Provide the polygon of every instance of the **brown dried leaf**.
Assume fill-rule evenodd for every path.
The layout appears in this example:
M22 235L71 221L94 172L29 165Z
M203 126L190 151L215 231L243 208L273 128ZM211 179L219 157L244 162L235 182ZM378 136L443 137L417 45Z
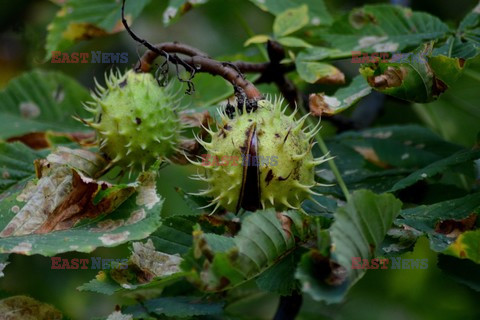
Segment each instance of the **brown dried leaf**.
M59 147L56 152L50 154L47 157L48 162L54 164L61 165L65 165L80 171L88 176L93 178L97 177L102 174L103 174L103 170L107 167L107 161L102 157L98 154L87 150L81 149L71 149L63 147Z
M337 85L341 85L345 84L345 76L341 71L337 69L333 74L328 74L330 75L321 78L316 81L316 84Z
M0 301L0 314L1 319L10 320L59 320L63 318L62 313L50 305L38 301L32 298L25 296L13 296Z
M103 159L94 153L86 150L72 150L65 148L59 148L58 152L50 154L46 159L34 161L38 179L36 184L30 182L17 198L18 201L27 202L0 233L0 237L18 236L36 233L44 234L56 230L62 230L70 228L78 221L85 218L94 218L101 214L110 213L132 194L135 190L134 186L117 188L101 199L98 203L94 204L93 200L100 191L112 187L108 183L94 180L86 176L82 172L95 176L102 168Z
M285 232L288 239L292 237L292 229L291 231L292 223L292 219L286 215L281 212L277 212L277 218L280 222L282 226L283 231Z
M309 106L311 114L315 116L321 117L324 113L328 115L329 114L333 114L333 111L334 112L324 100L324 94L317 94L313 93L309 95Z
M46 132L32 132L34 133L29 133L21 136L17 136L7 139L7 142L14 142L18 141L23 143L31 148L36 150L43 149L51 147L51 145L46 136Z
M94 143L95 133L93 132L79 132L65 133L57 132L48 131L44 132L33 132L18 136L10 137L6 142L13 142L18 141L23 143L33 149L37 150L42 149L49 148L53 146L52 139L64 138L69 140L73 142L76 142L83 146L91 145Z
M161 277L165 277L175 273L180 272L180 264L183 259L178 255L172 255L156 251L151 239L147 239L149 240L144 244L140 242L132 242L133 250L131 261L134 264L145 273L151 276L146 278Z
M455 238L466 231L474 229L477 218L476 214L472 213L472 214L465 218L460 220L451 219L440 221L436 224L435 228L435 232L439 233L444 234L448 237Z
M376 76L372 76L367 78L367 80L372 87L379 89L383 89L401 86L408 73L408 69L404 67L397 68L395 67L388 67L383 74Z

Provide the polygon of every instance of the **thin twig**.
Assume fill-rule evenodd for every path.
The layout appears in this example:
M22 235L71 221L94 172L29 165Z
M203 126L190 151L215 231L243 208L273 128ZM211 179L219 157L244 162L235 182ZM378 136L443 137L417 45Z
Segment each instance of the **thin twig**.
M177 72L177 76L180 81L187 83L188 86L186 94L190 94L194 92L194 85L192 81L195 74L195 68L194 68L186 63L180 58L176 56L171 56L165 51L157 48L144 39L141 38L134 33L128 25L128 23L125 17L125 4L126 0L122 0L122 6L121 11L122 23L129 34L133 39L155 53L164 57L168 61L175 63ZM179 73L178 64L185 68L185 70L190 72L190 77L185 80L180 77ZM137 68L134 70L142 70L142 64Z
M191 93L195 90L192 80L196 72L206 72L215 75L221 76L232 84L233 86L242 88L249 100L249 104L256 105L256 101L262 98L260 91L249 81L243 75L236 65L228 62L220 62L213 59L209 58L207 54L197 49L187 45L176 42L170 42L154 45L136 35L130 28L125 18L125 0L122 0L122 22L125 28L132 38L143 45L149 50L141 58L135 69L142 72L149 72L154 61L157 57L161 56L175 65L178 79L182 82L186 82L188 86L187 93ZM180 65L191 75L186 79L181 79L179 67ZM188 56L185 58L181 58L176 54L182 54Z

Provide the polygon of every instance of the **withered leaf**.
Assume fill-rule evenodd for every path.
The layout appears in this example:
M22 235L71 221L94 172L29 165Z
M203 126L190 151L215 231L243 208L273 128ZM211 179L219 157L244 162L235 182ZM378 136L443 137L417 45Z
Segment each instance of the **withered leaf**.
M180 268L180 264L183 259L178 255L172 255L156 251L151 239L147 239L149 240L144 244L140 242L135 242L132 244L133 250L130 260L134 264L145 273L149 275L145 278L164 277L181 271Z
M6 142L13 142L18 141L23 143L33 149L38 150L52 147L54 145L54 141L62 139L61 141L76 142L82 145L88 145L92 144L94 139L95 133L93 132L79 132L65 133L49 131L43 132L33 132L18 136L10 137Z
M94 199L99 192L112 187L109 183L94 180L90 177L97 175L105 163L97 154L86 150L73 150L66 148L60 148L57 152L50 154L47 158L35 162L38 180L36 184L31 182L17 198L17 200L26 202L16 215L0 233L0 237L21 236L35 233L42 234L57 230L71 229L80 219L94 218L102 214L108 214L116 208L135 191L135 186L126 186L122 188L115 188L94 204Z
M0 314L2 315L2 319L15 320L34 320L32 319L41 320L59 320L63 318L62 313L52 306L38 301L32 298L25 296L15 296L0 300ZM4 318L7 314L8 316Z
M464 232L470 230L474 229L475 224L477 219L477 215L473 213L465 218L460 220L452 219L443 220L438 222L435 226L435 232L439 233L444 234L448 237L452 237L455 238Z

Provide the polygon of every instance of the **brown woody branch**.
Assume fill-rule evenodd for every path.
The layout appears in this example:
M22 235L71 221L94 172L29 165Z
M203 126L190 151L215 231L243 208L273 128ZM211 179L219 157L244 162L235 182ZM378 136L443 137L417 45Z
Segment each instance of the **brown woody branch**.
M145 72L149 71L154 60L159 56L163 56L168 61L174 64L177 70L177 75L181 81L187 82L188 86L187 92L193 92L193 86L192 79L196 72L207 72L213 75L217 75L221 76L234 85L234 87L240 87L250 101L254 102L262 97L260 91L249 81L245 79L243 75L234 65L227 63L223 63L210 58L206 54L195 48L186 45L173 42L166 43L155 46L135 34L130 28L125 18L125 0L122 0L122 23L129 34L133 39L149 49L140 60L139 64L136 69ZM180 79L178 66L182 66L186 71L190 72L190 77L186 80ZM177 56L177 53L190 56L184 59Z
M182 43L176 42L165 42L163 43L155 44L154 46L155 50L147 50L141 58L136 67L141 69L143 73L144 72L149 72L154 62L160 55L165 56L159 52L165 52L169 54L182 54L190 57L199 56L207 58L211 58L207 54L198 49ZM228 62L237 68L240 72L247 73L261 73L265 71L270 64L269 62L263 63L253 63L241 61L237 61L233 62Z
M209 58L207 55L196 49L187 45L175 42L156 44L155 47L156 49L164 51L168 53L167 58L171 63L177 63L180 58L176 55L177 53L186 55L187 57L180 59L187 64L197 72L205 72L213 75L217 75L221 76L235 86L242 88L249 99L257 99L261 98L261 94L259 91L250 81L246 80L234 63L222 62ZM148 72L150 71L154 61L160 54L156 51L148 50L141 58L135 67L143 72ZM251 68L251 64L247 67Z
M177 42L167 42L154 45L155 49L146 51L137 64L136 69L145 72L151 71L152 66L157 58L161 55L173 63L178 63L179 57L175 54L181 54L187 56L181 59L184 63L195 69L195 72L206 72L215 75L220 75L235 86L241 87L249 99L258 99L260 94L253 84L244 78L242 73L260 73L261 77L255 83L275 83L286 97L288 102L293 106L297 100L297 92L293 85L285 76L286 73L294 70L294 65L284 65L279 62L284 56L283 48L276 47L274 43L269 43L269 47L274 47L275 49L269 50L271 61L264 63L253 63L241 61L227 62L220 62L211 58L205 53L188 45ZM276 52L276 55L270 51Z

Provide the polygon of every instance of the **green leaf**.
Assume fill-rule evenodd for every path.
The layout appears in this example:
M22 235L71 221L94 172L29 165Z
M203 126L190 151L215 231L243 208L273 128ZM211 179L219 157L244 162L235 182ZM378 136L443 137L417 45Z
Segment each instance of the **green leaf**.
M384 163L384 168L389 166L413 169L426 166L436 161L440 160L464 149L460 146L445 141L440 137L426 128L416 125L394 125L390 126L367 129L357 132L352 131L343 133L334 138L335 140L354 149L361 154L366 159L375 162L375 158Z
M310 233L307 222L308 218L294 211L277 214L273 209L262 211L258 211L249 215L243 220L241 230L232 240L220 239L218 235L213 237L198 230L194 232L194 259L196 266L201 266L201 270L197 270L198 276L192 279L197 286L206 291L222 291L236 286L257 276L280 261L285 256L297 247L297 241L301 242L306 240ZM183 266L185 271L190 270L193 266L192 262ZM233 241L234 246L228 245ZM216 244L221 240L221 245Z
M433 177L438 174L444 172L448 169L454 166L461 164L465 164L480 158L480 150L462 150L450 156L434 162L427 166L421 169L414 172L405 178L397 182L390 190L390 192L400 190L412 185L418 181Z
M64 51L77 42L95 37L103 36L124 30L121 21L121 10L122 2L114 0L66 0L62 5L56 16L47 28L48 32L46 43L46 60L50 57L53 51ZM139 15L150 0L138 0L136 1L126 1L125 12L126 17L130 24Z
M353 51L388 52L400 51L408 47L417 46L426 40L435 39L439 39L445 36L449 30L448 26L436 17L422 12L413 12L409 9L404 7L381 4L379 5L368 5L350 12L334 23L328 30L323 33L322 37L334 47L346 51Z
M339 208L335 217L336 219L331 228L331 237L333 246L332 255L340 265L349 270L349 279L351 286L363 276L364 271L356 269L351 269L352 257L358 257L367 258L372 256L390 228L395 218L400 212L402 203L391 194L386 194L378 195L366 190L360 190L352 193L352 198L345 207Z
M80 122L72 118L72 114L87 118L88 114L83 108L81 102L90 99L88 91L73 79L60 73L36 70L36 71L26 73L10 81L6 88L0 92L0 139L5 139L29 133L50 130L62 132L84 131L88 129Z
M33 150L18 142L9 144L7 143L0 142L0 200L9 195L9 193L3 194L6 190L10 189L10 193L15 192L25 183L33 178L35 174L35 169L33 164L34 160L38 159L43 157L43 153Z
M397 257L405 253L413 251L417 240L423 233L412 228L396 227L389 229L383 242L382 242L380 250L376 251L383 256L388 257Z
M264 272L255 280L260 290L277 293L281 295L290 295L293 290L299 289L299 283L294 277L296 268L300 260L301 255L307 250L298 247L296 250L290 253L279 262L269 269Z
M249 0L260 8L265 11L267 11L277 16L282 13L289 9L297 7L301 5L307 5L309 13L309 24L314 26L325 25L329 25L332 23L333 19L328 11L326 6L323 0Z
M406 209L401 212L401 216L396 222L397 225L404 226L408 226L409 228L426 234L430 241L430 246L432 250L439 252L443 251L454 242L456 237L468 223L470 216L474 213L480 211L480 194L476 193L459 198L435 203L430 205L423 205L412 208Z
M333 58L342 54L342 53L337 50L319 47L311 47L299 53L295 60L297 71L302 79L310 83L335 84L343 84L345 80L342 72L331 64L317 61L329 58Z
M288 9L282 13L277 16L274 22L273 27L273 32L276 37L280 37L285 36L297 31L303 27L308 24L309 20L308 11L307 5L302 5L301 7Z
M480 85L480 58L467 61L462 75L438 100L428 104L417 104L413 106L413 109L427 125L446 139L453 142L459 143L467 147L471 147L476 143L479 130L478 124L480 121L480 111L477 105L478 97L478 88ZM449 119L449 121L444 121L444 119ZM461 124L460 128L458 124Z
M394 184L420 168L425 167L434 162L450 156L455 153L462 150L462 147L445 141L437 135L426 128L415 125L404 125L402 126L391 126L368 129L360 131L351 131L342 133L327 141L327 146L331 156L335 156L335 161L349 190L354 190L366 188L378 193L386 192L392 188ZM319 172L318 177L328 183L335 183L332 179L333 174L327 164L322 164L317 168L324 170ZM331 187L316 187L315 191L324 194L331 194L342 198L341 190L336 186ZM321 155L318 149L314 148L314 155Z
M362 98L371 93L371 88L365 79L361 75L357 75L348 86L338 89L333 96L328 96L323 93L313 94L310 95L310 107L312 111L314 111L316 115L320 115L324 114L328 115L332 115L340 113L352 106Z
M477 5L461 22L455 35L448 38L444 46L437 49L439 53L447 56L468 59L476 57L480 52L480 4Z
M440 80L444 83L449 87L453 85L459 78L464 69L464 61L458 58L453 58L442 55L428 57L428 63L430 67L434 73L436 78Z
M307 48L311 47L311 45L303 40L299 38L293 37L282 37L276 40L284 46L289 47L302 47Z
M336 59L349 57L352 53L349 51L343 51L336 49L315 46L315 47L308 48L298 53L296 60L301 61L318 61L330 59Z
M480 53L480 43L476 43L471 41L466 41L457 35L448 37L444 44L434 49L434 55L442 55L455 58L469 59L474 58Z
M323 81L332 81L333 83L344 82L344 75L339 69L332 65L327 63L315 62L297 61L296 64L298 73L302 79L309 83L320 83Z
M472 11L462 20L459 26L458 30L463 32L465 33L461 35L466 39L469 39L479 41L478 34L478 27L480 27L480 3L475 7L474 7Z
M224 302L214 302L203 299L199 297L178 296L174 297L166 297L145 301L141 306L139 305L127 307L124 312L127 313L133 314L134 316L143 315L146 308L149 313L159 315L164 315L170 317L174 317L178 318L199 316L214 316L222 313L223 311Z
M103 271L102 270L96 278L89 281L89 282L82 285L77 288L77 290L82 291L86 291L98 293L107 295L111 295L121 290L123 288Z
M390 194L377 195L367 190L360 190L353 193L351 198L345 206L338 209L335 215L335 221L330 229L331 239L331 257L324 257L317 251L312 251L302 257L302 261L295 276L302 282L302 290L307 293L316 301L325 301L329 303L336 303L341 301L349 289L365 274L366 269L352 269L352 258L368 259L372 258L392 224L395 217L399 214L402 203Z
M190 217L176 216L165 220L161 227L156 230L150 237L154 243L155 247L158 251L170 254L175 254L177 253L182 255L188 252L189 249L192 245L193 240L192 235L193 227L195 222L188 218Z

